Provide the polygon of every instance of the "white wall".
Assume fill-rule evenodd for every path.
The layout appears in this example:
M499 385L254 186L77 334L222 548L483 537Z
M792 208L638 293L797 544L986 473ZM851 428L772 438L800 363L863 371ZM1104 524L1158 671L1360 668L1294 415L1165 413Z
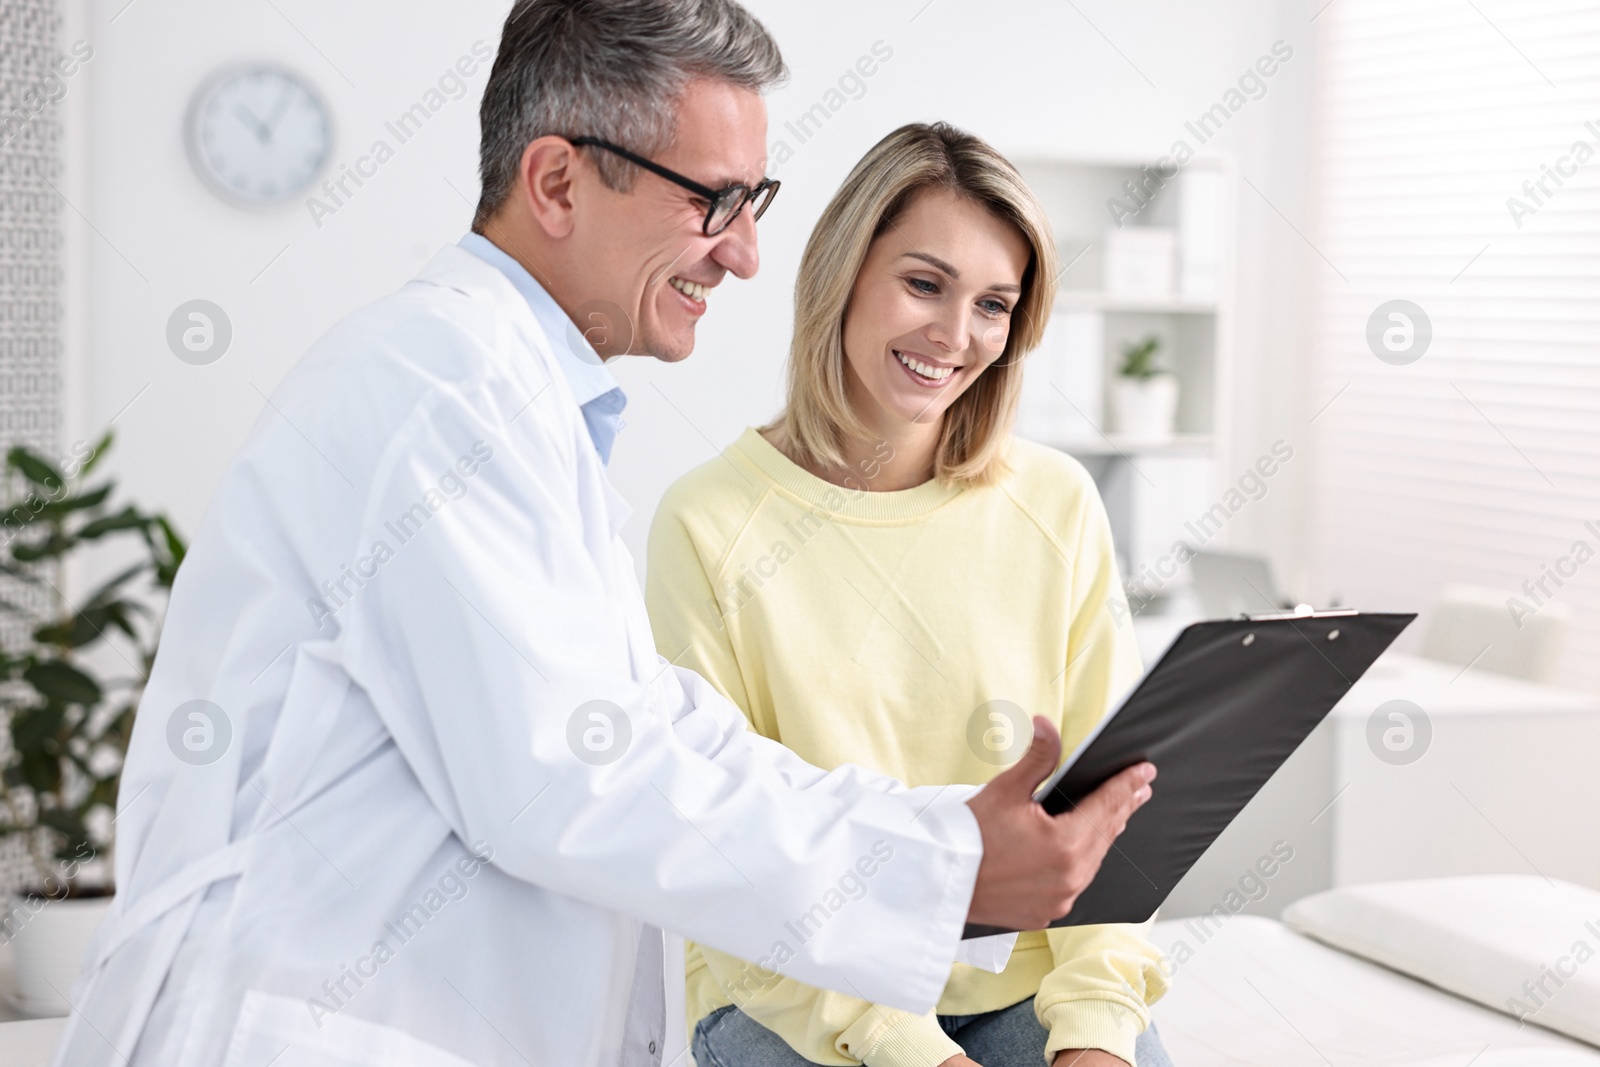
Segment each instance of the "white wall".
M440 245L465 232L476 197L476 110L487 68L478 73L468 96L448 102L338 213L317 227L304 203L268 211L237 210L206 191L188 162L183 137L185 109L196 86L220 66L259 58L283 62L313 79L331 103L336 125L335 163L351 163L385 133L383 124L411 106L479 38L494 47L505 5L399 2L328 5L289 0L267 4L164 3L88 0L78 18L96 53L84 69L89 99L87 157L71 160L86 219L71 236L86 265L87 301L67 310L88 320L82 343L71 354L66 442L95 435L114 416L119 437L114 463L130 493L148 506L168 508L184 530L193 532L219 478L276 383L313 340L346 312L406 282ZM192 366L176 360L165 341L166 319L179 304L199 297L224 308L235 329L231 351L211 366Z
M313 340L345 312L405 282L439 246L465 232L476 195L477 98L488 70L478 73L470 97L447 104L343 210L317 228L304 204L265 212L241 212L207 193L189 167L182 141L183 112L196 85L221 64L262 57L290 64L316 81L331 102L338 126L335 161L352 162L477 39L495 43L506 3L355 2L329 6L302 0L227 6L193 0L79 0L81 31L97 50L75 100L87 118L86 158L73 159L74 235L87 300L69 309L81 330L69 372L67 445L118 417L117 469L141 503L169 509L184 530L194 531L216 482L277 380ZM1156 157L1280 37L1296 55L1209 146L1236 154L1240 172L1302 227L1312 51L1307 8L1297 0L1234 0L1201 6L1171 0L1065 5L1045 0L980 5L962 0L786 3L757 0L750 5L777 35L795 75L770 101L772 141L786 140L794 155L775 170L785 188L762 224L764 268L756 280L719 289L692 360L671 368L628 359L617 370L632 399L612 473L637 510L627 534L641 563L649 516L667 484L775 410L787 338L792 278L809 226L854 160L883 133L906 120L944 118L980 133L1009 153ZM1247 188L1240 194L1239 371L1231 449L1246 463L1279 436L1298 441L1297 280L1310 252L1283 219ZM175 359L164 342L165 319L179 303L199 296L219 303L234 321L234 348L217 364L194 368ZM1293 575L1298 483L1281 478L1270 496L1233 520L1229 539L1272 549ZM880 40L892 51L859 99L851 99L804 145L785 129Z

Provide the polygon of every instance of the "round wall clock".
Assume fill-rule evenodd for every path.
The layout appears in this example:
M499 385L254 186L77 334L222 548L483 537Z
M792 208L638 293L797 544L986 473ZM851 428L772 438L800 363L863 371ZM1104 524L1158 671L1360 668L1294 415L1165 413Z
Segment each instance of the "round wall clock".
M231 202L248 205L271 205L295 198L312 186L331 153L333 136L331 115L319 92L302 75L268 64L228 70L207 81L195 94L188 117L188 141L193 164L207 186Z

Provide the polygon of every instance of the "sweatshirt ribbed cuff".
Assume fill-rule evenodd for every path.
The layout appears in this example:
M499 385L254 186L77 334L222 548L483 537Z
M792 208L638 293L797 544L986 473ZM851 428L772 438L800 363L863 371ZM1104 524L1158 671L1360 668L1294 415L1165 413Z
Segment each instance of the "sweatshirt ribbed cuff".
M952 1057L963 1053L961 1046L947 1036L933 1017L907 1015L874 1034L869 1045L863 1049L862 1058L866 1067L936 1067Z
M1052 1062L1061 1049L1101 1049L1133 1065L1137 1038L1144 1028L1144 1021L1133 1010L1110 1000L1088 998L1057 1003L1046 1010L1044 1021L1049 1030L1045 1061Z

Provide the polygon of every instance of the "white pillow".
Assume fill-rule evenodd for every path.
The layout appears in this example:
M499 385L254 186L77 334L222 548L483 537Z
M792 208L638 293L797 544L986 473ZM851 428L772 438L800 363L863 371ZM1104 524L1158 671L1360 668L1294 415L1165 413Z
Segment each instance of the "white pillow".
M1361 885L1327 891L1297 901L1284 911L1283 921L1302 933L1505 1013L1600 1046L1600 891L1535 876L1491 875Z

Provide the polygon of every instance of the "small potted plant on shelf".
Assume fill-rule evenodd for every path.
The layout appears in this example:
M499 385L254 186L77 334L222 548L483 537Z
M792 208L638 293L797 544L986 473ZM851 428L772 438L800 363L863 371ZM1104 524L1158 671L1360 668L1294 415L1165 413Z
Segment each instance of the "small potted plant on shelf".
M1125 343L1121 349L1122 361L1111 389L1115 432L1141 441L1162 442L1173 438L1178 398L1178 382L1176 376L1162 369L1155 361L1161 347L1160 338L1152 333L1141 341Z
M3 484L11 505L0 517L0 573L10 577L9 590L0 590L0 774L0 843L20 841L32 866L32 881L4 902L8 912L0 916L0 942L12 945L17 974L13 1005L27 1014L67 1014L65 995L77 973L87 941L109 905L113 891L108 853L118 784L138 702L154 660L160 612L186 547L165 516L145 513L130 504L111 510L112 482L84 485L112 442L110 434L59 466L22 447L13 447L5 457ZM90 546L127 542L136 555L73 608L60 590L62 566Z

